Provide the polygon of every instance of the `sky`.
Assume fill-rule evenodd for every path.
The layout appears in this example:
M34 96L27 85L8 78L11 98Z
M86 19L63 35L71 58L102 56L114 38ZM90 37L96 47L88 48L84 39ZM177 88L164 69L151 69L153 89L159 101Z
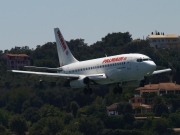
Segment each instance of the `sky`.
M131 34L133 39L137 39L138 38L142 39L152 32L156 31L163 32L166 34L175 34L180 35L180 0L110 0L40 0L32 0L28 1L22 0L0 0L0 50L4 50L13 48L16 46L20 47L25 46L29 46L30 49L34 48L35 50L37 45L43 45L48 42L55 42L54 32L53 28L59 27L66 41L73 39L84 39L84 42L90 45L99 41L109 33L118 32L127 32L127 31Z

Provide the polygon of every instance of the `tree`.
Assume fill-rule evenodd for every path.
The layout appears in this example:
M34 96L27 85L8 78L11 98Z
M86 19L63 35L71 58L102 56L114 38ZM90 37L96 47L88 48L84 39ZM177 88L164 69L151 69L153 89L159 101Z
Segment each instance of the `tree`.
M153 110L154 112L157 116L161 116L163 113L168 113L168 109L166 105L164 103L160 97L156 97L154 100Z
M76 117L77 111L79 107L78 103L74 101L72 101L70 107L72 113L74 117Z
M152 129L159 134L163 134L167 133L168 128L170 128L169 124L167 120L163 118L158 118L160 119L155 119L153 120Z
M67 113L66 115L65 113L64 119L64 123L65 125L69 124L72 119L73 121L73 117L72 114Z
M14 132L18 135L24 135L25 133L26 130L27 132L27 125L25 120L21 115L17 114L18 115L14 115L10 121L9 126L12 132L13 131Z
M62 119L59 117L48 117L40 119L37 123L33 124L32 128L30 130L30 134L35 135L41 135L39 134L48 135L54 135L59 132L61 132L64 128Z
M23 115L27 121L31 121L32 124L36 122L40 119L40 115L37 108L34 107L30 107L24 111L23 114Z
M86 135L90 135L99 134L103 131L104 127L103 123L100 119L93 117L87 117L89 118L85 117L83 117L79 119L79 131L85 134Z
M9 135L11 133L8 133L7 128L6 130L6 126L5 128L4 126L0 124L0 134L5 135Z
M106 129L119 129L124 127L124 122L122 114L121 116L107 116L104 121L104 124Z
M46 117L51 117L62 116L62 113L59 108L55 107L52 105L46 105L42 106L38 111L39 111L39 114L41 118Z
M83 133L76 131L77 132L72 132L67 130L63 130L63 131L57 133L56 135L85 135Z
M119 103L117 107L117 110L119 114L129 114L133 113L133 109L131 104L130 103L122 102L123 103Z
M178 112L174 113L173 113L169 115L169 119L171 123L172 126L176 128L178 128L180 124L180 113Z

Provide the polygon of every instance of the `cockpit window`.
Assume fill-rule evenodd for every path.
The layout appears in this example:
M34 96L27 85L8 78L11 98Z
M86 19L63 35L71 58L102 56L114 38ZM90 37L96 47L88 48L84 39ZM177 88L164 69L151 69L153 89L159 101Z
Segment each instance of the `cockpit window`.
M142 61L141 57L140 59L137 59L137 62L142 62Z
M153 61L149 58L142 58L144 59L141 58L136 60L138 61L137 62L149 61Z
M150 59L145 58L147 59L143 59L143 61L148 61Z

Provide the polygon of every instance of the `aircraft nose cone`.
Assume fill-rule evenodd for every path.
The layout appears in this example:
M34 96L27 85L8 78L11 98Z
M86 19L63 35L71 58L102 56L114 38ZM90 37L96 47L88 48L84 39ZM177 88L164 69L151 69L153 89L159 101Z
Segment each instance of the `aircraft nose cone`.
M156 70L156 65L152 60L149 64L149 68L151 71L152 72Z
M153 71L156 70L156 66L157 67L155 63L153 61L152 66Z

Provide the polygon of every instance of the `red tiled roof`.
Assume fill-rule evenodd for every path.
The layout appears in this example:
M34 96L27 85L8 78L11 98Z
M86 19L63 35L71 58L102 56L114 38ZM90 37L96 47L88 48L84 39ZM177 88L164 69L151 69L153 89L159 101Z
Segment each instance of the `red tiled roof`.
M18 57L30 57L28 55L24 54L6 54L7 56Z
M117 109L117 107L119 103L115 103L107 107L107 110L113 110Z
M151 105L144 104L140 103L132 103L132 105L133 109L137 107L152 108Z
M180 90L180 85L173 83L160 83L158 84L153 84L145 85L144 87L140 87L135 90L146 92L144 91L152 92L156 92L160 90Z

